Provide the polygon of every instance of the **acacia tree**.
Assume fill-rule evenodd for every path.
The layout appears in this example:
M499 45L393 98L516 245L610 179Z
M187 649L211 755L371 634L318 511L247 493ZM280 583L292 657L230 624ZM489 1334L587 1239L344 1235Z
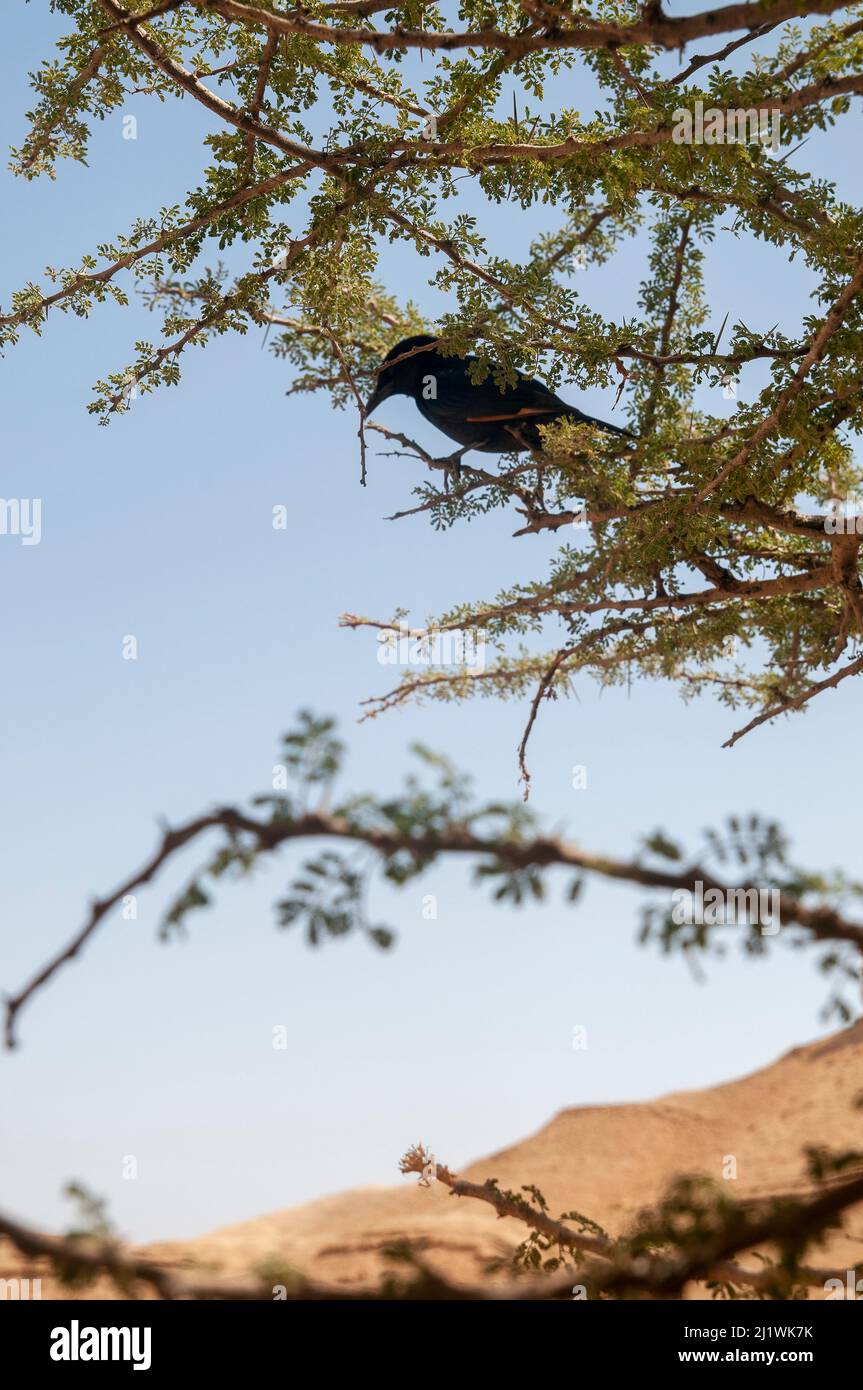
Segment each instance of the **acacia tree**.
M755 711L729 741L862 670L859 534L824 508L829 497L853 497L858 479L847 438L858 426L863 248L860 210L839 200L830 182L792 166L788 157L801 140L842 120L862 90L863 18L834 0L736 4L674 20L657 3L567 7L465 0L452 27L444 8L419 1L395 8L381 0L327 0L290 11L232 0L170 0L124 8L113 0L51 0L75 25L33 80L39 98L14 166L27 178L53 172L58 157L84 159L90 126L120 108L130 90L197 101L214 117L200 186L66 269L46 272L56 288L26 284L0 319L7 344L58 308L84 316L105 297L125 300L124 277L142 282L165 311L162 344L137 343L135 361L100 380L90 407L104 423L138 393L178 382L183 352L219 334L274 323L273 349L294 366L294 390L328 391L337 405L358 404L364 475L363 389L385 350L423 319L375 279L390 240L412 245L451 307L433 328L445 353L478 352L477 375L494 371L503 386L518 368L540 368L550 384L617 385L638 449L624 453L572 423L548 430L542 453L489 470L466 464L450 487L451 466L402 441L431 471L415 506L442 527L492 508L513 506L522 514L518 534L562 531L567 538L544 577L442 615L438 626L474 624L496 645L497 659L482 672L410 675L377 708L413 698L534 692L533 708L585 670L604 683L657 674ZM719 326L704 298L702 273L712 242L725 237L761 239L808 268L818 309L797 326ZM652 242L637 316L615 324L581 302L565 276L574 264L605 260L638 231ZM718 116L737 111L781 120L781 159L760 142L685 143L679 114L700 102ZM515 209L549 204L549 229L520 264L499 257L486 241L496 206ZM694 408L694 388L741 376L766 367L762 387L722 418ZM592 121L553 103L561 75L589 67L605 101ZM231 283L206 257L210 244L247 246L249 267ZM486 203L489 225L446 206L465 176ZM562 623L566 638L549 653L512 646L523 633L541 631L549 618ZM750 44L758 54L742 75L721 64ZM684 54L707 35L731 35L720 52ZM728 639L760 657L727 670ZM791 19L836 13L837 18L802 29ZM584 523L583 544L573 543L572 521Z
M199 185L70 265L22 287L0 315L0 343L8 347L59 310L85 317L107 298L124 304L130 282L163 317L161 342L136 344L134 361L107 371L89 407L103 424L125 411L131 395L178 383L184 353L226 332L271 324L270 346L293 369L292 391L316 391L359 413L360 479L365 480L368 428L412 455L424 471L411 512L445 528L493 509L515 509L518 534L564 535L544 576L438 616L435 629L478 628L495 651L484 669L412 673L371 707L372 714L412 698L531 695L519 766L527 789L526 741L544 699L565 692L581 671L604 683L657 675L750 711L729 742L863 671L859 534L834 504L855 497L859 481L848 438L859 429L863 220L827 181L798 167L800 142L843 121L863 87L863 10L829 0L736 3L672 20L657 1L557 5L538 0L463 0L457 11L418 0L321 0L292 9L237 0L51 0L72 27L33 79L37 100L12 166L26 179L53 174L58 158L85 159L92 125L121 109L131 91L199 103L213 116ZM628 880L666 894L649 909L644 934L690 951L713 944L713 931L672 921L667 891L717 879L715 868L657 835L630 861L593 855L540 835L522 808L473 808L459 779L445 768L440 791L350 799L335 812L268 795L262 813L224 807L168 834L143 871L94 908L78 936L7 1005L8 1042L23 1002L81 948L118 899L201 833L219 829L225 839L166 917L169 930L208 900L207 879L244 868L289 840L313 836L367 845L394 884L409 880L444 853L473 855L502 898L538 895L551 865ZM764 1293L787 1293L801 1277L804 1245L861 1193L859 1175L836 1182L836 1172L861 1158L813 1155L813 1180L831 1179L810 1201L749 1211L687 1186L626 1243L550 1218L540 1202L490 1189L483 1196L532 1224L523 1261L542 1262L543 1241L605 1261L584 1277L597 1292L672 1291L707 1275L735 1290L733 1256L773 1236L782 1259L761 1282L746 1270L738 1282ZM430 328L445 355L477 354L474 374L506 387L520 370L539 371L551 385L613 386L635 444L629 449L569 422L546 429L541 450L482 468L456 454L440 458L363 417L362 401L382 355L408 333ZM828 944L824 965L857 980L863 927L843 914L851 884L788 868L780 832L753 819L707 841L715 856L736 855L759 881L781 885L785 918L804 942ZM714 242L756 238L807 267L816 310L795 326L729 324L706 303L703 273ZM361 874L334 848L307 864L278 909L285 924L304 919L311 939L360 927L385 946L389 933L362 917ZM581 302L570 281L574 267L608 261L635 235L649 245L638 312L617 324ZM385 288L388 245L411 246L449 308L433 325ZM519 262L494 254L494 216L538 204L548 207L548 227ZM308 788L329 780L338 759L328 728L309 719L287 748ZM741 381L752 391L721 416L695 406L698 387ZM779 152L758 139L718 140L728 113L747 113L744 131L781 120ZM569 75L588 69L602 100L591 121L566 104ZM103 1248L75 1253L76 1270L91 1264L171 1288ZM458 210L458 180L468 178L487 219ZM699 144L686 120L700 102L710 116ZM401 613L393 617L344 616L344 623L390 629ZM229 246L247 265L230 279L217 258ZM536 638L552 625L566 634L544 652ZM24 1247L40 1239L7 1221L3 1228ZM750 950L766 949L755 930L743 935ZM748 659L729 665L730 640Z

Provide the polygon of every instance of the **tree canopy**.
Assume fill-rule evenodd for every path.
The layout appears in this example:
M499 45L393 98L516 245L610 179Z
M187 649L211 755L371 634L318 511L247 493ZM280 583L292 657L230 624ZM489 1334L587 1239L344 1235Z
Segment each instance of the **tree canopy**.
M200 103L213 116L200 183L72 264L21 287L0 319L4 344L61 310L84 316L107 297L124 303L131 280L164 315L162 341L135 343L135 358L98 381L90 408L104 424L137 394L178 383L184 352L222 334L272 324L270 345L292 368L292 391L315 391L359 412L363 475L368 430L378 430L428 470L414 508L442 528L496 508L516 510L519 535L550 532L561 542L542 576L427 619L435 629L474 628L487 638L494 656L481 670L408 672L371 712L411 699L532 694L530 728L543 698L568 690L579 672L606 683L660 676L750 711L728 742L863 670L858 527L844 506L858 495L852 438L859 429L863 220L799 151L810 135L845 120L863 89L861 7L803 0L734 4L672 20L657 2L558 6L540 1L389 5L380 0L323 0L292 9L235 0L139 0L125 9L113 0L52 0L72 28L32 79L37 99L13 166L24 178L53 175L58 159L85 160L92 126L119 111L131 92ZM523 369L557 386L617 386L618 416L638 438L633 451L568 421L547 429L543 451L487 468L438 457L362 416L362 401L383 353L407 333L431 327L446 354L476 353L478 377L494 371L502 387ZM726 238L768 242L782 262L802 261L812 284L813 310L798 325L728 324L705 299L704 273L715 243ZM610 259L635 235L650 239L638 307L619 323L579 298L571 271ZM387 285L388 243L406 243L449 307L433 326ZM548 208L548 229L518 263L495 252L494 218L535 205ZM571 106L571 75L587 69L602 98L589 119ZM753 387L722 414L695 405L700 385L733 399L738 380ZM229 278L217 254L230 246L244 254L247 268ZM456 194L467 178L482 213L461 211ZM388 628L393 615L347 615L346 622ZM727 112L742 118L732 139L721 122Z

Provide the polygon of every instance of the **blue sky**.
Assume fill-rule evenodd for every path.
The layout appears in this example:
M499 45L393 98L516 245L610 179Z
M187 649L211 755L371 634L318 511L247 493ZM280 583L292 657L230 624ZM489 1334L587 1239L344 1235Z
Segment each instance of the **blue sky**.
M0 989L13 990L78 926L90 898L111 888L150 853L160 816L177 823L210 804L268 788L279 736L303 704L340 716L351 751L344 785L386 793L398 787L414 739L443 750L475 778L481 797L517 797L515 751L526 714L522 704L415 708L357 725L359 700L392 684L371 635L338 629L343 609L385 617L401 603L417 618L542 572L556 545L552 537L512 540L513 519L497 512L468 527L437 535L419 518L389 523L421 477L409 460L371 459L369 487L359 488L355 419L319 398L285 397L287 371L251 336L226 338L186 359L182 386L146 398L104 430L85 411L93 381L130 360L135 339L156 336L159 324L136 300L127 311L105 305L88 322L59 315L2 361L4 496L43 498L43 541L34 547L0 537L4 713L1 730L3 893ZM287 856L247 886L230 886L180 945L155 942L160 909L194 862L187 858L140 898L137 923L112 917L81 961L65 971L23 1015L21 1051L0 1056L3 1204L23 1218L61 1228L70 1216L59 1189L74 1177L106 1197L121 1232L136 1238L189 1235L349 1186L395 1181L398 1154L421 1137L452 1167L517 1139L566 1106L643 1098L741 1075L816 1034L824 986L803 955L778 951L769 967L733 958L711 967L708 985L635 945L638 894L591 882L580 906L493 910L459 866L448 864L400 895L375 885L373 907L400 935L388 956L353 940L314 952L275 926L271 906L297 860ZM856 868L858 833L856 686L820 698L807 715L758 732L731 751L721 749L735 716L705 701L687 705L666 685L600 694L584 681L575 700L548 706L532 740L533 806L587 848L624 854L656 824L690 839L731 812L755 809L783 820L804 863ZM47 264L66 264L197 183L207 123L197 108L133 99L139 139L123 140L121 112L96 130L89 167L62 166L57 182L25 183L4 172L0 303ZM811 284L805 268L750 242L727 239L709 252L708 281L717 329L726 310L761 328L799 323ZM18 145L31 101L25 78L60 27L37 2L11 14L0 95L4 140ZM618 318L633 308L645 257L641 241L577 284L588 303ZM836 138L815 137L799 158L848 187L860 155L857 111ZM432 266L395 247L383 266L389 284L435 310L440 303L423 285ZM514 255L543 221L509 207L493 215L495 249ZM439 445L403 401L389 402L380 419ZM611 394L591 391L578 399L590 411L608 411ZM422 920L422 896L438 895L438 920ZM588 790L571 789L574 763L588 766ZM126 633L138 636L139 660L121 659ZM288 530L272 530L272 507L288 506ZM588 1048L572 1050L572 1029L587 1027ZM123 1180L123 1156L137 1157L138 1178ZM271 1047L274 1026L286 1026L288 1049Z

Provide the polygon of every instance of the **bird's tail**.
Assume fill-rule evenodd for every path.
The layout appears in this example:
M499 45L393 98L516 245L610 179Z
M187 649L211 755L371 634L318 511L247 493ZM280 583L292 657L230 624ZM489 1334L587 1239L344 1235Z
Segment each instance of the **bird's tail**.
M612 424L587 415L580 411L574 409L573 414L580 422L587 423L607 433L629 439L637 438L629 431Z

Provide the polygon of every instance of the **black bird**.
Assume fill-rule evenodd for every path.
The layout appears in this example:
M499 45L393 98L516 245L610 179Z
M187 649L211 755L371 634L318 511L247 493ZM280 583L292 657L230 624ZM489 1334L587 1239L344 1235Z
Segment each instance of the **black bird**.
M502 392L491 376L475 385L468 372L476 357L445 358L433 346L437 340L428 335L417 335L401 341L387 354L378 370L377 386L364 408L367 417L388 397L402 393L412 397L422 415L446 435L467 449L498 454L540 449L543 445L537 426L568 417L618 436L633 438L627 431L589 416L561 400L541 382L520 375L516 385Z

